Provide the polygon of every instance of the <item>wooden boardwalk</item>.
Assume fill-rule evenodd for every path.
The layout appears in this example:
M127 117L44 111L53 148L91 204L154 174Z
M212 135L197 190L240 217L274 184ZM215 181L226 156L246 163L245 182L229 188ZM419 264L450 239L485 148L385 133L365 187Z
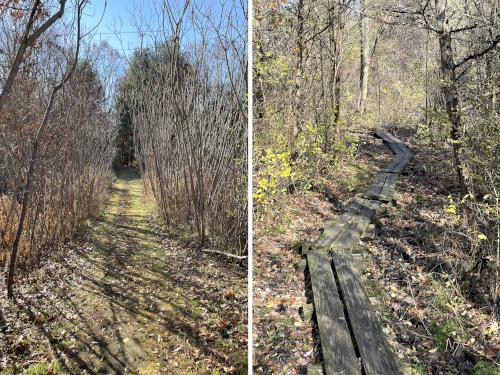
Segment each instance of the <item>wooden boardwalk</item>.
M361 197L357 197L348 205L346 212L326 224L324 232L312 243L304 242L301 251L306 260L311 278L315 313L319 329L323 358L321 369L316 366L309 367L307 372L313 374L324 373L328 375L340 374L349 375L386 375L401 374L379 324L377 316L364 290L359 271L356 267L353 251L357 246L360 239L373 237L374 229L371 221L393 198L398 177L413 156L404 143L389 133L377 131L373 134L385 141L395 155L394 159L378 173L370 187Z

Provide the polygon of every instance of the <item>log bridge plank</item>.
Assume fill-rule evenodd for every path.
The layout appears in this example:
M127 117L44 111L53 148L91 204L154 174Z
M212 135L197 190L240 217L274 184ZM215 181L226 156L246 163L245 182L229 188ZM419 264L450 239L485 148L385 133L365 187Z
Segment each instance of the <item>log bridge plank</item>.
M374 134L388 144L395 157L375 178L372 184L362 197L357 197L348 205L346 212L327 224L323 232L303 253L306 257L312 285L315 314L319 329L323 356L323 371L328 375L340 374L397 375L401 373L379 324L377 316L363 288L360 274L353 257L352 251L366 232L376 214L383 210L387 202L392 201L398 177L413 156L402 141L386 132L375 131ZM317 367L311 368L310 373L317 373Z
M353 375L361 375L361 370L357 356L352 343L351 337L338 291L331 265L331 258L309 253L307 259L311 280L314 297L315 311L319 329L321 333L321 343L325 369L327 374L333 374L337 373Z
M392 353L381 329L379 325L377 316L362 286L362 282L358 274L354 269L352 256L350 255L337 252L333 252L332 255L334 266L338 276L338 283L343 295L347 309L349 318L361 358L361 361L366 375L393 374L398 374L399 370L397 366Z

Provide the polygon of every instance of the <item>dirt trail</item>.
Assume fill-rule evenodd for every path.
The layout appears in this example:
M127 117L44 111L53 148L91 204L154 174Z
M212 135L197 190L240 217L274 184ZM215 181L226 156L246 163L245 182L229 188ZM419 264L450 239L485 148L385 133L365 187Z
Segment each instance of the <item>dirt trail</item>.
M77 255L66 260L64 264L72 270L58 280L57 289L46 293L47 301L34 300L26 312L48 342L52 353L44 362L49 363L52 357L62 373L151 374L204 374L243 373L246 366L246 270L188 248L176 240L169 239L150 218L150 208L144 197L141 180L134 170L123 170L112 189L106 211L95 227L88 243ZM41 350L47 352L49 348L41 346Z

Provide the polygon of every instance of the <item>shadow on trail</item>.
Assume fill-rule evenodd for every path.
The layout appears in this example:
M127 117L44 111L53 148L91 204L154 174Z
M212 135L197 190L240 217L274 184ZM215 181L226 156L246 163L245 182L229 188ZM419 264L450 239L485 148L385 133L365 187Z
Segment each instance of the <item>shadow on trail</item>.
M236 304L239 311L233 306L228 307L219 281L211 279L210 267L227 277L226 285L230 286L233 279L244 279L245 270L239 270L216 258L209 258L189 249L184 249L174 243L171 249L165 249L164 236L149 226L147 218L137 210L141 181L136 170L119 170L119 186L115 186L110 194L120 194L118 205L114 214L104 216L92 240L92 251L81 249L77 252L78 264L68 260L62 261L73 276L60 280L57 297L46 295L50 308L19 303L19 308L24 309L35 325L42 315L45 322L58 318L57 325L49 330L42 323L38 325L62 367L68 372L132 374L145 374L172 373L166 369L179 366L175 373L183 373L182 365L187 372L208 370L206 363L211 362L211 368L231 367L236 364L234 354L240 353L246 356L246 342L233 344L231 334L208 325L207 320L228 321L239 320L238 324L245 324L246 307L240 302ZM170 362L170 354L177 350L180 360ZM204 357L198 365L195 361L200 355ZM186 356L182 356L182 347L186 347ZM236 347L227 349L229 344Z

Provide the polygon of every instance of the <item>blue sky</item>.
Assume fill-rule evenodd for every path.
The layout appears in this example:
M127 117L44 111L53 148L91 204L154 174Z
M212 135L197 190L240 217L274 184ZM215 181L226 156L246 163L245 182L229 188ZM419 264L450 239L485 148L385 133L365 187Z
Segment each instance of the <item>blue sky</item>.
M105 41L123 57L131 57L135 48L141 47L141 36L138 31L138 27L145 30L144 46L152 46L155 41L151 38L155 36L159 37L158 41L163 41L171 35L168 31L163 35L158 35L157 31L168 27L162 27L154 8L154 4L163 1L168 1L176 10L184 5L184 0L97 0L92 0L85 10L85 16L83 20L84 30L88 31L98 25L94 38L91 43L98 46L101 41ZM231 21L238 25L241 34L246 37L246 29L247 21L241 10L237 11L231 18L221 10L220 1L229 4L239 4L239 0L191 0L192 5L203 9L204 14L208 11L206 7L211 7L210 17L202 19L206 26L210 28L211 35L209 37L214 44L218 40L213 30L213 24L219 25L226 30L234 30L227 24ZM128 63L125 58L121 59L110 57L109 63L112 67L113 73L111 78L110 90L113 90L115 79L123 75L127 69ZM184 26L186 30L183 36L182 43L185 51L189 51L191 43L196 37L193 26L189 23ZM103 67L99 66L98 70L102 68L101 74L108 75L109 67L106 63ZM234 37L232 33L226 36L230 39Z
M151 0L106 0L93 0L87 8L84 23L87 29L95 26L103 15L103 18L96 31L94 42L99 43L100 40L105 40L114 48L121 52L120 54L130 55L134 49L140 46L141 40L135 22L143 26L148 23L151 24L152 28L158 30L163 29L158 24ZM221 8L218 0L212 1L194 0L191 2L203 7L209 3L213 4L214 19L221 17ZM236 22L240 25L246 25L246 19L242 13L238 13L236 17ZM179 7L184 4L184 0L169 0L175 7ZM186 42L193 36L187 25L187 30L184 36ZM146 37L146 43L152 43L152 40ZM238 4L240 0L232 0ZM114 34L117 30L120 36ZM220 18L224 23L224 16Z
M107 3L103 0L91 1L86 11L85 23L87 28L94 27L99 21L102 16L103 18L96 31L95 42L102 40L106 40L113 48L122 51L128 55L130 52L129 50L139 46L139 35L135 32L136 30L132 22L133 14L139 3L137 0L107 0ZM141 10L147 15L149 11L148 6ZM119 37L115 35L115 31L120 31Z

